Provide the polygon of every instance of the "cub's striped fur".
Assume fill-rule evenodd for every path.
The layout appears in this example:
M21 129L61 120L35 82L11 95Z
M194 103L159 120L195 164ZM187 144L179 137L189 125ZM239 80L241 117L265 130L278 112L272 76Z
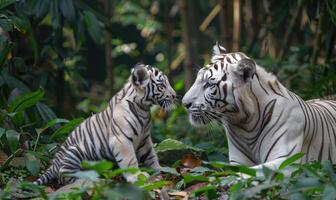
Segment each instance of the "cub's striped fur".
M242 164L259 168L264 165L274 169L278 167L287 157L299 152L304 152L305 156L300 161L304 163L314 160L330 160L336 164L336 101L318 100L305 101L287 89L273 76L260 67L243 53L223 53L224 48L216 44L214 48L214 54L210 63L199 71L195 82L183 98L183 103L188 110L191 123L195 125L203 125L215 121L224 125L229 143L229 159L232 164Z
M64 175L75 172L81 169L80 164L82 160L89 160L93 161L105 159L116 162L120 168L142 165L158 169L160 168L157 157L154 151L149 131L151 127L150 110L150 105L157 104L167 110L171 109L177 95L170 85L166 76L162 72L155 68L148 65L137 64L134 68L130 77L122 90L115 95L110 101L108 107L103 111L92 116L79 125L69 136L56 154L51 165L40 178L35 181L35 184L45 184L57 179L60 184L73 182L75 178L70 178ZM126 181L133 182L137 179L135 175L125 174Z

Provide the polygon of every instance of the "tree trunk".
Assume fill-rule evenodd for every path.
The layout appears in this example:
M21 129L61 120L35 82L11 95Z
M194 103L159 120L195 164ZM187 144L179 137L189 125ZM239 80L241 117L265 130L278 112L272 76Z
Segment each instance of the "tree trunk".
M114 79L113 65L112 54L112 48L111 44L112 40L111 33L111 19L112 15L111 2L110 0L106 0L103 2L104 8L104 14L108 20L107 21L106 25L105 42L105 54L106 74L106 78L105 83L108 89L109 97L109 98L112 97L113 93Z
M232 49L232 45L230 37L230 23L231 18L228 7L229 7L229 1L225 0L219 0L218 3L221 7L221 10L219 14L220 30L221 31L220 36L220 43L222 43L227 50L231 50Z
M187 91L191 86L193 82L193 67L194 63L193 58L193 53L191 28L190 27L191 25L189 19L189 13L188 0L180 0L178 1L180 10L181 18L182 36L183 46L184 44L185 57L183 67L184 65L185 85L185 90Z
M279 57L279 62L277 66L280 66L285 56L288 49L289 43L295 27L298 17L299 17L302 10L303 4L303 0L299 0L298 3L298 5L292 17L289 25L285 34L282 47L278 57Z

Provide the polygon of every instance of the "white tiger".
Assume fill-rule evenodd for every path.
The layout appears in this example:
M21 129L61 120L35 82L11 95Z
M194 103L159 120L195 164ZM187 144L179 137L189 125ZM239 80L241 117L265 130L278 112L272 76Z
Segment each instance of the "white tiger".
M204 125L214 121L221 123L225 128L228 141L230 163L251 166L258 169L264 165L275 170L288 157L299 152L306 153L299 162L305 163L314 160L320 161L329 160L336 164L336 101L318 100L305 101L284 87L275 76L267 72L244 54L239 52L233 53L226 53L224 48L216 44L213 49L213 55L210 63L200 70L193 85L185 95L182 100L189 113L191 123L196 126Z
M38 184L45 184L57 179L60 184L72 183L76 179L63 176L81 170L80 163L84 160L100 160L104 159L116 162L120 168L131 167L137 167L141 164L158 170L160 167L152 142L149 131L151 127L150 108L153 104L158 104L167 110L171 109L176 98L176 94L169 82L167 76L157 69L148 65L137 64L134 68L130 77L122 90L111 99L108 106L105 110L90 117L80 124L69 136L56 154L51 165L40 178L33 183ZM136 175L123 174L128 182L133 182L137 179Z

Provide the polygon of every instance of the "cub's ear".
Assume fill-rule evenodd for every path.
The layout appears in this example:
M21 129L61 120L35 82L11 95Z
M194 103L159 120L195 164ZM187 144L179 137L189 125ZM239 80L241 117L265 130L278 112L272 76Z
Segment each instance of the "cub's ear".
M132 70L132 83L137 86L139 87L143 87L147 85L149 82L149 74L148 70L145 66L144 64L138 64L140 63L136 64Z
M223 46L219 45L218 40L215 45L213 47L213 55L212 56L220 55L226 53L226 50Z
M238 62L235 70L235 74L237 75L239 79L245 82L253 78L253 77L256 72L256 63L251 59L244 58Z

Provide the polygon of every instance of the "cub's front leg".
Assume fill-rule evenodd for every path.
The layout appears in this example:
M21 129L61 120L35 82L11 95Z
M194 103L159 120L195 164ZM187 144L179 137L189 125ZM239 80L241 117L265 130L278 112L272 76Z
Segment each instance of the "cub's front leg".
M158 171L162 168L161 167L159 163L158 158L155 151L153 147L153 144L149 133L147 133L143 140L138 147L136 151L136 153L139 163L140 163L145 167L149 167L154 169Z
M120 138L114 140L111 145L113 150L114 157L119 167L120 168L124 168L133 167L138 168L138 162L133 145L131 141L127 139ZM137 179L137 174L125 173L123 175L127 182L135 183L134 182L138 180Z

